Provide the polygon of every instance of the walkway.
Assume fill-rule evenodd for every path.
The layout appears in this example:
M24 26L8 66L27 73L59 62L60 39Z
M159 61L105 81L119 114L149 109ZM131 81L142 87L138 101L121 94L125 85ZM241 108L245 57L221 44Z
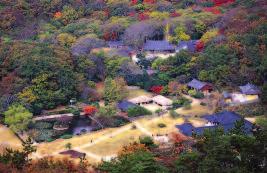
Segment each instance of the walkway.
M64 117L72 117L75 115L71 113L67 113L69 114L57 114L53 115L41 116L35 118L32 120L38 121L49 120L56 119Z

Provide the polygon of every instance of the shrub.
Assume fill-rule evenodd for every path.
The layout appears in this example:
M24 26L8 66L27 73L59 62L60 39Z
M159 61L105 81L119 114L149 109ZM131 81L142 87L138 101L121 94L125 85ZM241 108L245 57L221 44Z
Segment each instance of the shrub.
M192 96L195 98L201 99L204 98L204 94L202 92L198 92L198 90L195 95Z
M69 139L73 137L71 134L66 134L64 135L63 135L59 138L65 139Z
M52 123L44 122L36 122L33 126L33 128L37 129L41 129L39 130L44 129L50 129L54 126L53 125Z
M184 105L184 109L187 110L191 109L191 103L187 103Z
M206 106L207 104L208 103L201 102L200 105L202 106Z
M133 117L145 115L150 115L152 114L151 111L148 110L143 107L139 106L134 107L130 108L129 108L127 112L129 117Z
M76 116L80 116L80 110L76 109L71 109L71 113Z
M178 108L184 106L186 104L187 104L192 102L188 99L184 97L179 98L178 100L174 100L173 103L173 108Z
M166 127L166 124L162 123L159 123L158 126L159 128L163 128Z
M136 125L132 125L131 129L133 130L137 128Z
M195 98L199 99L204 98L204 94L201 92L194 90L189 90L188 93L189 95Z
M196 94L198 92L196 90L192 89L193 90L189 90L188 93L191 97L192 96Z
M169 114L172 118L176 118L180 116L175 110L171 110L170 109Z
M158 108L160 109L155 110L156 115L157 114L160 114L162 111L162 109Z
M40 129L37 133L37 134L34 138L36 142L40 142L49 141L53 138L54 132L53 134L53 130L45 129Z
M155 145L153 140L150 136L146 136L144 137L140 137L139 139L140 143L145 145L147 147L154 147Z
M114 118L113 127L119 127L124 125L129 121L125 119L120 117L116 117Z

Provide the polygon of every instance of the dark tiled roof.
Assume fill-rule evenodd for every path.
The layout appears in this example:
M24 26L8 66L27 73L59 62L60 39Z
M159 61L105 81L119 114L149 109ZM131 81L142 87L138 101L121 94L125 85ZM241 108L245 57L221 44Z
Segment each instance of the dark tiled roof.
M244 94L251 95L255 95L260 94L261 91L260 90L258 87L252 84L249 83L243 86L241 86L239 87L242 93Z
M143 49L146 51L173 51L175 50L175 46L171 44L167 41L163 40L161 41L149 40L144 44Z
M206 115L202 117L210 122L215 123L219 123L221 125L232 123L240 120L241 118L241 116L233 112L226 111L218 113L217 114L207 115Z
M203 118L207 120L212 123L216 123L217 125L210 126L196 127L192 127L194 126L190 123L185 123L181 125L177 125L176 127L185 135L190 136L192 135L192 132L195 132L197 134L203 134L203 133L206 129L213 130L219 127L222 127L226 133L227 132L228 132L235 127L235 124L236 122L241 120L242 118L241 116L233 112L226 111L215 114L203 116ZM244 120L245 126L245 131L248 135L252 129L253 124L250 122L246 120Z
M181 125L176 125L176 129L177 127L183 134L187 136L191 136L192 134L192 130L193 132L194 126L190 123L185 123Z
M202 82L196 79L194 79L188 83L188 86L194 88L198 90L202 89L207 83L206 82Z
M118 108L123 111L125 112L130 108L138 106L137 105L131 102L125 100L120 102L117 104L117 106Z
M196 43L197 45L198 40L190 40L188 41L180 41L177 46L176 49L177 52L181 50L187 50L191 52L195 52L196 48Z

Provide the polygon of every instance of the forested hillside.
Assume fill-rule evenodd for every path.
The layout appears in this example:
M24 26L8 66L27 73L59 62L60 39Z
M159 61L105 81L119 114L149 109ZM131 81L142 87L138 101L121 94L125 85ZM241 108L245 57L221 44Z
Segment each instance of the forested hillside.
M150 173L195 173L266 172L267 166L266 149L267 117L267 0L262 0L0 0L0 172L57 172L67 173L71 172ZM55 160L45 157L70 155L72 159L80 160L79 164L70 160ZM21 140L23 144L17 143Z
M214 83L218 86L236 86L250 81L263 87L267 77L266 41L267 43L266 2L262 0L229 1L225 0L203 1L186 0L180 1L130 1L76 0L72 1L50 0L32 1L24 0L0 1L0 19L1 49L0 54L1 70L0 74L1 98L1 111L5 110L13 101L20 100L31 107L35 113L39 113L43 109L49 109L61 104L67 103L70 98L80 98L88 80L96 82L104 80L108 76L112 77L122 75L126 77L127 82L146 88L156 85L165 85L171 80L175 78L181 81L187 81L191 78L197 78ZM162 39L166 37L175 44L182 40L198 39L202 40L197 44L198 51L194 53L185 52L177 55L167 60L157 60L151 63L154 69L161 69L159 74L151 78L146 75L140 76L130 60L118 55L109 58L107 54L95 54L90 51L94 48L103 47L111 40L123 40L128 45L137 50L142 47L146 39Z

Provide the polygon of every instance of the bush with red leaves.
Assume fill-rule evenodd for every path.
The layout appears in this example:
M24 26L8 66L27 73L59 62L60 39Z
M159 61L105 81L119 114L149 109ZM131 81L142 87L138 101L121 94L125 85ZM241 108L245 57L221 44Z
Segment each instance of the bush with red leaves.
M150 92L151 91L156 94L160 94L161 92L164 88L163 86L153 86L150 88Z
M222 5L227 4L230 3L228 4L235 2L235 0L213 0L214 5L217 6L221 6Z
M93 106L85 106L83 109L83 110L85 114L85 115L90 116L94 115L97 111L97 108Z
M177 17L181 16L181 14L176 12L175 10L174 12L172 12L170 13L170 17Z
M138 16L138 20L141 21L149 19L149 15L146 13L139 13Z
M196 44L196 50L198 51L202 51L204 49L204 45L205 46L203 41L198 41Z
M205 7L204 10L206 12L210 12L217 15L222 13L221 12L217 7Z

